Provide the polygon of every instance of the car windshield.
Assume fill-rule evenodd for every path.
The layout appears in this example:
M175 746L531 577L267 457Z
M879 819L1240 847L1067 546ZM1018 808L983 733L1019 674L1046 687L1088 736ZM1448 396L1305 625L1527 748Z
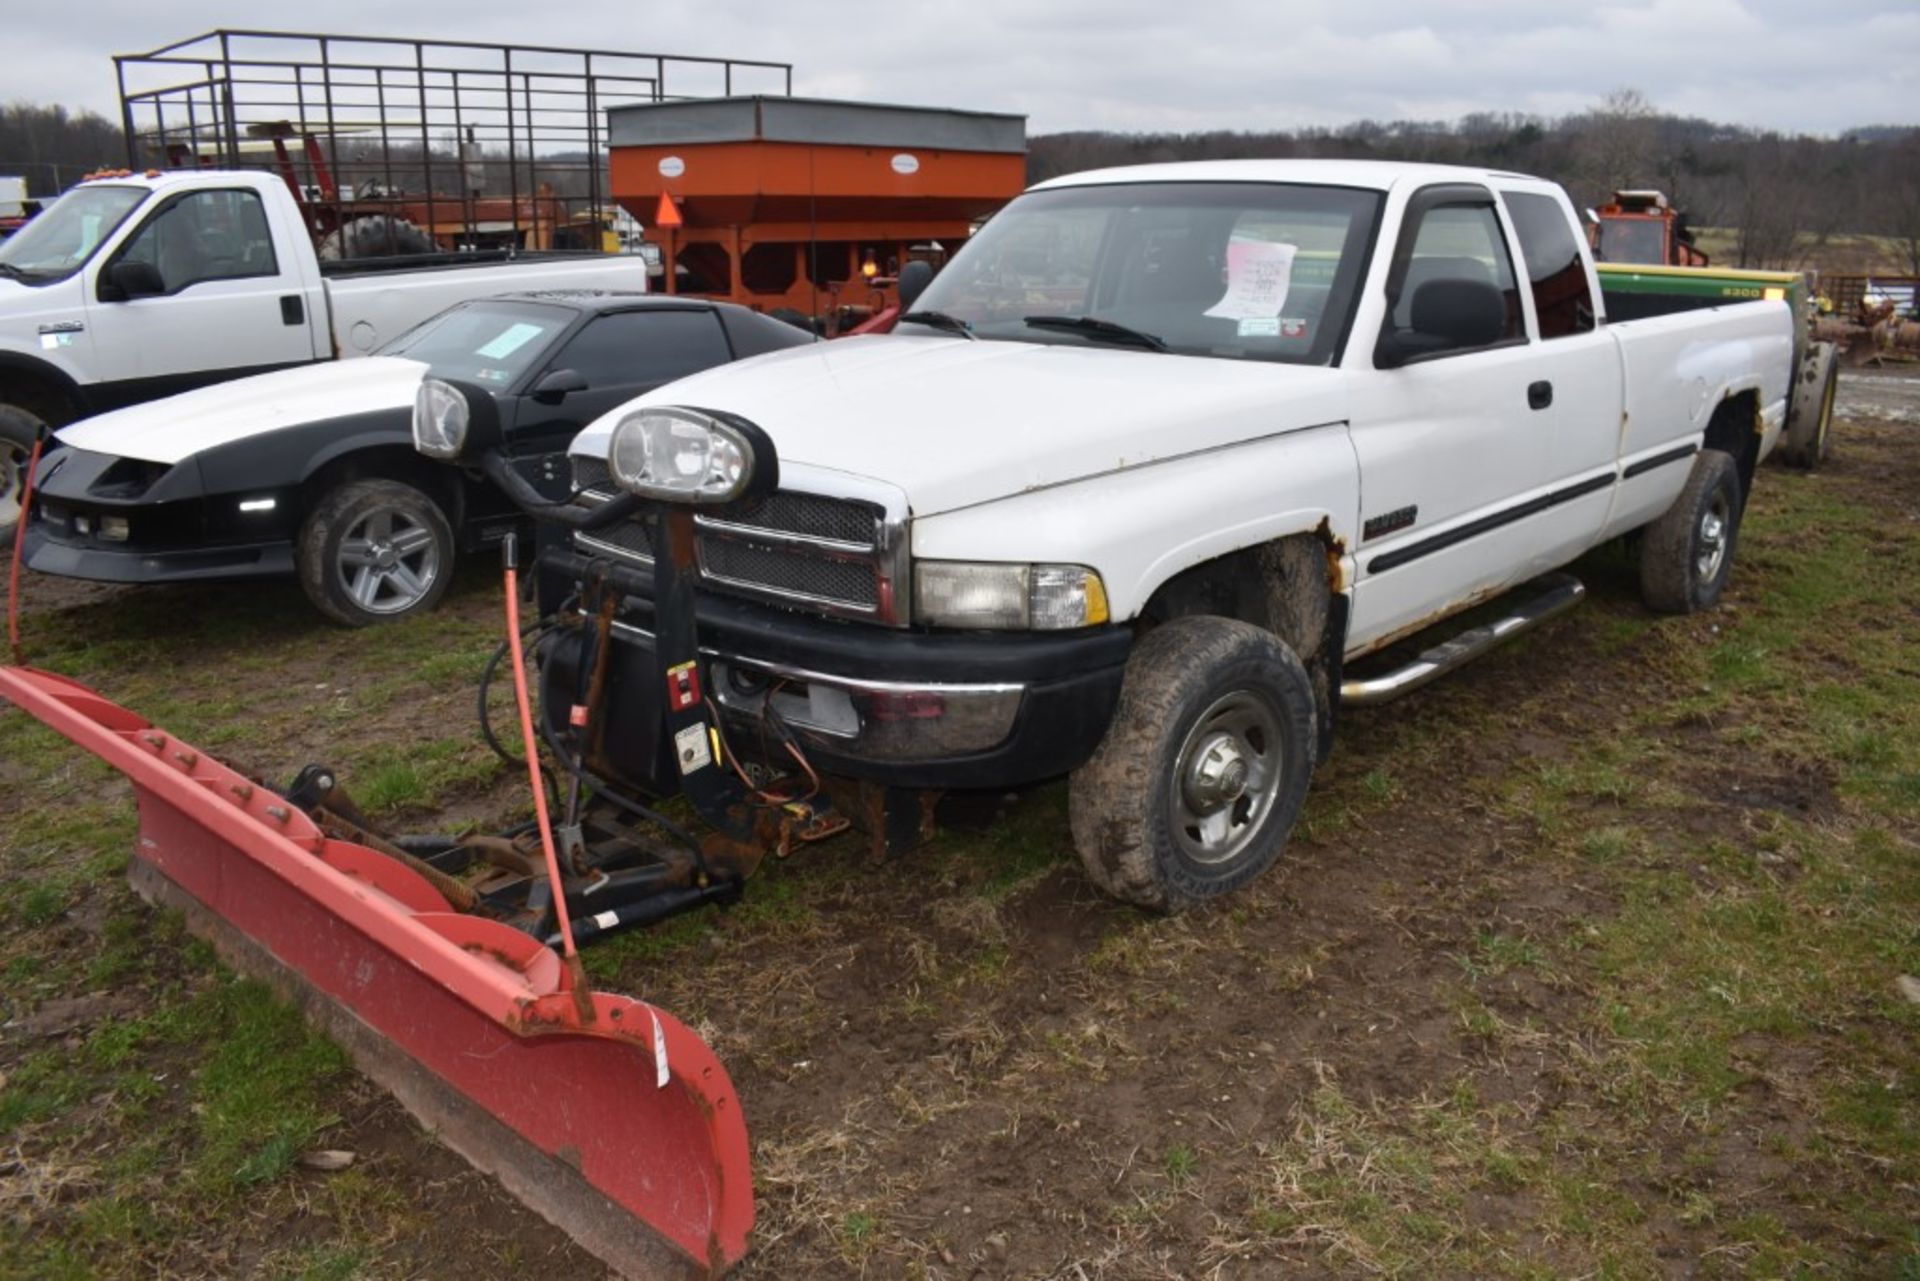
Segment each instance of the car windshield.
M1137 350L1304 364L1331 364L1347 325L1381 198L1379 193L1343 188L1269 183L1133 183L1029 192L996 215L917 299L912 310L957 319L978 339L1127 347ZM902 332L944 332L938 321Z
M39 284L62 279L76 272L124 219L150 194L147 188L136 186L91 184L69 191L0 245L0 275Z
M468 380L501 390L532 368L576 315L571 309L521 301L495 299L462 304L437 315L382 347L377 354L404 357L429 364L435 376Z

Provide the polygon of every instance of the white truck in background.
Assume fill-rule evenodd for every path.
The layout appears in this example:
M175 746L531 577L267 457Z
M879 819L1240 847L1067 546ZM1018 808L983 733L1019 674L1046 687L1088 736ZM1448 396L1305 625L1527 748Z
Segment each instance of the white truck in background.
M319 261L300 209L280 177L265 172L202 170L97 177L79 184L0 246L0 545L10 541L17 518L25 461L37 432L87 415L254 373L323 361L361 356L457 301L515 291L589 288L646 291L647 267L639 257L555 255L476 263L440 259Z

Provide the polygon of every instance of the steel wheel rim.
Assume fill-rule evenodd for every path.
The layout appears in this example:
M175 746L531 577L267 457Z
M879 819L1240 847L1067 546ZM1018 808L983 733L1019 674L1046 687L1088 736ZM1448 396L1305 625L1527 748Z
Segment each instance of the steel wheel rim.
M382 507L369 512L349 528L338 549L335 568L340 587L355 606L371 614L386 615L402 612L418 604L432 589L441 571L440 551L431 528L399 509Z
M1243 853L1263 827L1274 806L1284 766L1280 712L1268 698L1252 690L1233 690L1214 700L1193 723L1175 757L1169 803L1173 840L1195 862L1210 866L1226 863Z
M26 467L30 455L28 450L11 441L0 441L0 529L17 524L21 514L21 498Z
M1701 517L1696 533L1695 570L1698 581L1703 584L1712 583L1725 561L1728 541L1731 535L1731 506L1724 494L1716 492Z

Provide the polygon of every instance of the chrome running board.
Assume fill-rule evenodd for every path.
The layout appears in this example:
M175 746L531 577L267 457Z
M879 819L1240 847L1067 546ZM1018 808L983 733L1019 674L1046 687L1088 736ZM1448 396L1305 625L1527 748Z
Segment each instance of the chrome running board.
M1470 629L1426 651L1402 667L1373 678L1343 680L1340 693L1343 707L1371 707L1390 701L1480 657L1498 645L1572 609L1586 595L1583 584L1568 574L1553 574L1533 581L1544 590L1503 617Z

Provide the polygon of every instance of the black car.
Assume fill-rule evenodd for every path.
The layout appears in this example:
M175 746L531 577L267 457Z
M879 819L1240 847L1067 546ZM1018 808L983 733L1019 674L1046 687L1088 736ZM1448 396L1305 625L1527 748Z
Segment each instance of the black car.
M319 364L222 384L81 421L64 429L38 469L35 505L22 548L27 566L44 573L104 581L157 583L297 575L315 605L336 621L357 626L431 609L448 586L455 555L497 543L522 523L516 508L478 475L433 466L411 448L410 414L422 377L457 378L492 390L514 464L538 484L565 484L564 448L581 427L625 401L679 377L736 359L816 341L810 334L742 307L703 300L626 293L570 291L511 295L462 303L428 320L365 359Z

